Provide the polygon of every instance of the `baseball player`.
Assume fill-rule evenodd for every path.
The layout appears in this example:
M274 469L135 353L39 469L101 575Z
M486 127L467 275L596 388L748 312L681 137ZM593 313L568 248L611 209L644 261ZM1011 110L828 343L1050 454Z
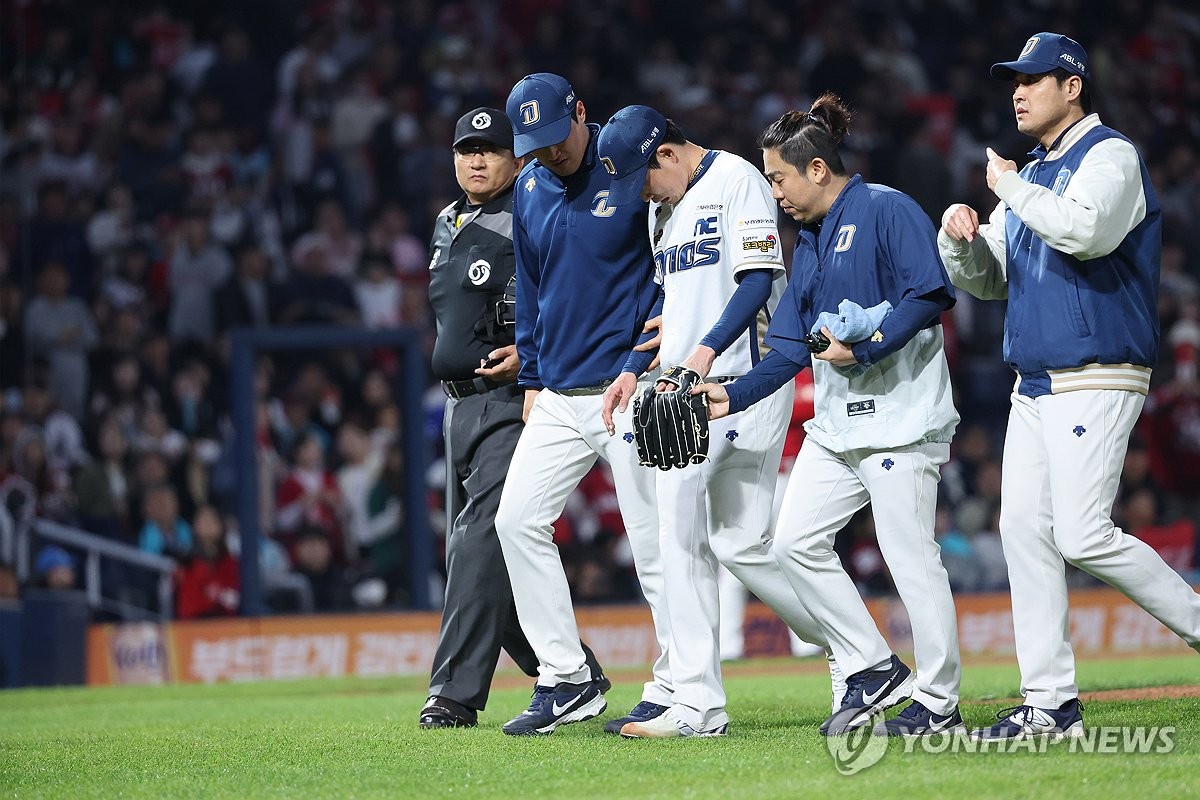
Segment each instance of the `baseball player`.
M677 126L652 108L634 105L618 111L602 129L597 147L601 162L613 177L608 201L619 208L651 201L648 218L657 282L664 288L663 333L659 355L666 365L680 364L725 386L735 381L759 361L767 323L787 285L770 187L754 167L734 154L703 148L687 140ZM729 725L720 666L717 561L728 568L803 638L823 643L826 638L785 579L771 551L770 518L777 471L792 405L791 382L754 407L712 425L708 460L684 469L649 470L656 479L674 698L670 710L652 719L624 724L622 736L657 738L724 735ZM633 354L604 397L603 417L610 434L615 432L613 409L625 410L650 355Z
M522 425L523 395L516 382L519 364L513 337L513 317L509 288L515 275L512 233L513 186L524 160L513 155L513 130L503 110L479 107L463 115L456 124L453 144L455 175L464 194L438 214L431 247L429 296L438 327L431 365L448 397L444 421L446 456L447 577L441 627L425 706L420 710L419 723L423 728L473 727L479 711L485 707L501 646L528 675L537 676L539 663L518 622L494 522L502 487ZM584 648L602 692L609 686L589 649Z
M1200 596L1145 543L1115 527L1111 515L1130 433L1141 411L1160 343L1157 310L1161 224L1159 203L1140 154L1128 139L1102 124L1091 108L1090 63L1082 45L1063 35L1046 32L1031 36L1016 60L992 65L991 76L1010 82L1018 130L1038 140L1033 160L1022 168L987 149L986 181L1000 200L984 225L975 210L959 203L945 210L938 239L940 253L956 284L984 299L1008 296L1003 357L1017 374L1004 447L1000 531L1010 579L1017 656L1022 678L1023 705L1001 712L999 722L972 735L986 739L1084 735L1070 641L1064 560L1122 591L1192 646L1200 649Z
M767 178L784 211L802 224L794 251L792 277L765 339L774 350L734 384L705 383L693 390L708 394L711 418L721 419L772 395L806 365L814 368L815 412L784 495L774 552L800 599L819 624L848 680L842 707L821 726L822 733L838 734L867 724L877 714L912 695L913 701L898 717L874 728L877 734L923 735L959 729L963 725L957 706L960 669L954 604L933 532L939 466L949 458L949 442L959 419L953 406L939 314L955 302L952 289L937 256L932 225L915 201L900 192L847 175L837 148L848 127L850 115L837 97L825 94L807 112L791 111L769 126L760 139ZM918 674L916 680L883 639L833 548L835 534L869 501L872 505L880 548L911 619ZM822 313L840 307L848 299L863 309L889 302L893 309L870 335L854 343L839 341L828 325L820 329L828 349L803 343Z
M644 323L654 315L656 292L645 230L645 204L615 206L609 203L610 176L595 156L599 126L586 123L586 108L563 77L542 72L522 78L510 92L506 109L515 131L515 153L535 157L516 180L513 232L517 278L517 348L521 363L518 381L525 390L526 424L513 457L496 520L520 622L541 664L538 684L528 709L505 725L504 732L513 735L551 733L557 726L591 718L605 710L604 697L596 690L579 641L568 585L550 530L571 492L600 455L608 461L642 589L651 610L661 651L639 703L624 722L658 716L670 705L672 693L665 620L661 610L662 584L653 475L639 466L628 414L618 422L626 436L609 438L600 417L602 395L643 337ZM614 719L605 728L619 730L624 721Z

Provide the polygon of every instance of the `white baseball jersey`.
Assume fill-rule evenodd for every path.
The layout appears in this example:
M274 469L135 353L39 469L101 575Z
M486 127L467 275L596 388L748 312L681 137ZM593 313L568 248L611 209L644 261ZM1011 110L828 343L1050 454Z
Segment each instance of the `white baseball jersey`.
M738 285L734 275L749 268L775 270L771 296L747 332L715 360L710 376L743 376L765 353L762 341L787 282L776 220L776 205L767 182L756 168L736 154L712 150L702 161L698 174L678 204L652 204L649 224L655 264L655 280L666 288L663 316L672 323L664 327L660 355L663 364L676 364L686 359L717 322Z
M687 635L671 634L670 665L674 688L673 713L698 730L729 724L720 667L717 562L723 564L794 631L824 646L825 636L787 581L770 546L770 518L777 471L792 405L791 382L755 406L711 423L709 459L686 469L656 472L667 628ZM766 180L746 160L724 151L706 153L685 195L677 205L663 204L650 208L649 225L658 281L665 289L663 340L660 352L663 364L677 363L688 357L721 317L737 287L737 273L751 268L774 271L771 295L752 323L714 363L709 377L741 376L748 372L764 353L762 340L786 284L773 198Z

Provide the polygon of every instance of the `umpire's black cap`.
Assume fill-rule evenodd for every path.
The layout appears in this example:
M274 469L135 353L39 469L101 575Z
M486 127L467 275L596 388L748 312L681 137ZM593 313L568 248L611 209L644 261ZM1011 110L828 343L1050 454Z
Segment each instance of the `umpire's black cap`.
M514 137L512 126L504 111L487 107L480 107L468 112L461 117L456 124L453 147L457 148L464 143L475 140L489 143L501 149L512 150Z

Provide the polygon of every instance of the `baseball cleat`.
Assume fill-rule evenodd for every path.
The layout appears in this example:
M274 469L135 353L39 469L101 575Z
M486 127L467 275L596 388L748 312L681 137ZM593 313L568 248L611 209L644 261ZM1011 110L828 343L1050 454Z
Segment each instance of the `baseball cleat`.
M971 738L982 741L1039 738L1043 737L1053 740L1082 737L1084 733L1082 713L1084 706L1076 699L1071 699L1055 710L1045 709L1024 705L1001 710L997 715L998 722L988 728L974 730L970 734Z
M606 702L592 681L581 684L561 683L554 687L536 686L528 710L504 725L502 729L505 734L517 736L550 734L559 726L594 718L606 709Z
M667 711L669 707L643 700L636 705L626 716L606 722L603 730L608 733L619 734L625 725L632 722L643 722L658 717Z
M939 734L966 734L966 729L957 706L947 715L936 714L914 699L911 704L892 719L876 725L873 730L873 736L918 737Z
M846 678L847 689L840 708L819 727L821 735L843 735L854 729L872 722L874 717L909 698L911 694L914 677L910 669L893 654L889 667L882 670L863 670Z
M620 730L620 735L625 738L663 738L723 736L727 734L730 720L725 712L720 712L707 724L698 729L693 727L678 717L674 708L668 708L665 712L649 720L626 723Z

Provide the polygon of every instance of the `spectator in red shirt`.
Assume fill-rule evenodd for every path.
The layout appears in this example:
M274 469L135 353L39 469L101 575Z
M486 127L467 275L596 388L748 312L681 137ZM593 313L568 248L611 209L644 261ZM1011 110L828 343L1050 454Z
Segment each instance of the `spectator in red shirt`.
M341 564L346 560L342 524L345 508L345 503L335 477L324 465L324 452L321 440L309 432L299 440L293 452L295 465L278 488L276 496L276 518L278 531L284 541L294 545L301 528L307 525L323 531L333 547L334 559Z
M236 614L240 598L240 580L237 562L228 551L225 540L225 530L221 517L212 505L204 505L197 510L193 518L194 549L178 568L175 575L176 595L176 614L179 619L231 616Z

